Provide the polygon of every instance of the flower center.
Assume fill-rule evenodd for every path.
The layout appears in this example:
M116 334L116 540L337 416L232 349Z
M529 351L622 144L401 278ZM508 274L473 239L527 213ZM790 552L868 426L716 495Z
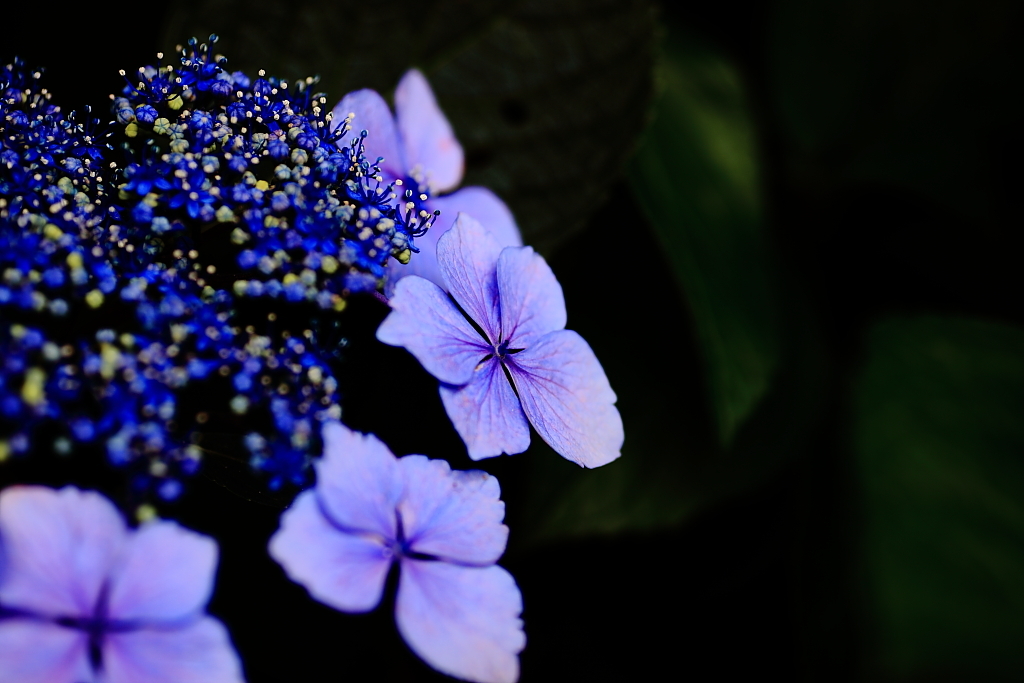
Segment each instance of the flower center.
M405 533L401 512L396 509L396 539L387 539L385 542L387 549L394 558L399 559L404 558L420 560L435 561L439 559L435 556L417 551L412 548L413 539L407 539Z
M385 543L385 555L396 559L400 559L408 555L410 550L408 546L408 543L401 539L393 540L388 539Z
M494 355L501 361L506 360L506 357L520 352L524 350L524 348L510 348L511 339L507 339L499 342L496 346L493 346L494 350Z
M86 617L60 617L55 620L58 625L77 630L84 631L88 637L88 655L91 668L95 672L100 672L103 667L102 647L104 638L107 633L128 631L134 628L133 624L109 619L107 614L109 591L109 584L105 582L101 587L92 616Z

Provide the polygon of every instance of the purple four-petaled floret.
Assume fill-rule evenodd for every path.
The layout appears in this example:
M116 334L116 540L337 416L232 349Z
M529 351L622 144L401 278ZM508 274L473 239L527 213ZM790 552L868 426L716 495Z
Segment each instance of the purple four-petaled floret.
M616 397L595 354L578 333L566 329L566 309L561 287L544 259L529 247L503 247L475 220L461 213L452 229L440 237L437 248L438 265L449 295L434 283L414 276L401 280L389 302L393 310L377 330L377 339L387 344L406 347L441 384L440 390L445 409L474 459L523 452L530 444L530 424L556 452L584 467L597 467L618 458L624 438L621 418L615 405Z
M0 676L0 681L27 683L101 680L105 683L242 683L241 664L222 623L204 613L212 590L217 559L216 542L169 521L150 521L130 531L113 505L97 493L66 487L58 491L38 486L13 486L0 493Z
M294 581L304 585L314 599L345 612L368 612L380 602L388 571L396 560L401 566L395 606L398 629L414 652L434 668L449 675L480 683L513 683L519 678L518 654L526 644L521 622L522 598L511 574L495 564L505 550L508 533L497 479L481 471L452 471L446 462L412 454L398 459L374 436L355 433L335 421L323 427L324 455L316 464L317 485L301 494L281 519L281 527L270 540L269 551Z

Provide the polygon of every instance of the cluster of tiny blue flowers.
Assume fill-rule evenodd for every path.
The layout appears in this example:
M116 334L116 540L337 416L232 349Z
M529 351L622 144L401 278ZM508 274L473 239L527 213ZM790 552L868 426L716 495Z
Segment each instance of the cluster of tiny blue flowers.
M66 332L76 321L75 303L99 302L117 286L116 278L95 238L103 222L102 177L98 175L103 146L90 132L51 103L50 94L39 86L40 73L17 61L0 69L2 133L0 140L0 355L4 360L0 378L0 418L4 423L0 436L0 459L29 450L33 434L43 422L63 417L62 404L73 404L82 391L73 359L79 353L78 340ZM70 450L70 442L60 434L52 445L59 452Z
M252 465L268 475L270 488L308 483L311 458L319 453L321 424L339 418L338 385L329 363L338 353L321 345L317 322L344 311L349 295L382 290L387 259L405 261L434 218L424 211L408 211L363 152L362 135L349 135L348 121L332 124L323 96L311 92L312 79L296 83L226 71L224 60L192 40L177 65L144 66L113 101L114 121L105 128L64 115L38 83L40 75L16 61L0 70L0 443L0 461L41 448L61 455L98 446L108 461L129 471L137 500L175 500L205 454L203 432L234 433L249 452Z
M113 104L117 120L122 126L128 153L118 198L125 203L121 237L163 263L172 252L199 249L203 259L239 297L265 297L314 302L319 308L341 310L349 293L380 290L388 258L408 261L414 238L426 231L433 217L425 213L403 213L396 205L396 194L364 156L360 135L343 144L350 127L347 121L333 125L325 96L310 93L314 79L293 83L263 76L251 81L244 73L226 71L223 60L212 57L206 44L197 46L193 39L176 69L172 65L141 68Z

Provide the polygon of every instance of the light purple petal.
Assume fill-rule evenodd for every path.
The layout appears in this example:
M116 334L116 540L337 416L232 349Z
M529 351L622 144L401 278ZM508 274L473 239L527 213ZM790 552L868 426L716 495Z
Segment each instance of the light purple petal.
M487 334L489 341L496 344L500 335L500 315L496 269L501 247L495 238L476 220L465 214L459 214L453 226L439 238L437 248L437 259L447 290L463 309Z
M516 683L519 673L518 653L526 646L520 616L522 609L521 594L511 575L501 567L473 568L444 563L403 559L396 603L396 619L399 630L413 651L438 671L459 678L480 683Z
M324 444L323 456L316 463L318 497L334 523L350 530L377 534L392 540L396 537L395 508L402 492L402 481L395 456L373 435L366 435L352 431L338 422L327 422L322 429Z
M443 382L463 385L472 377L474 369L492 350L442 290L434 284L421 278L406 278L399 282L389 303L392 311L376 331L377 339L386 344L403 347L413 354L428 372Z
M431 460L419 455L411 455L398 459L405 481L405 493L399 507L405 536L412 550L459 562L485 565L495 563L505 550L509 529L502 522L506 508L500 498L500 487L496 478L482 471L453 471L445 460Z
M493 235L501 247L522 245L522 239L510 210L493 192L486 188L473 186L460 189L449 195L431 198L425 203L428 211L439 210L441 214L426 234L416 239L416 246L420 251L412 255L408 264L402 265L392 258L388 267L388 278L391 283L410 275L417 275L433 282L443 288L447 287L437 262L436 248L439 238L453 226L458 213L464 213L476 220Z
M397 125L401 138L408 170L414 179L422 173L432 193L442 192L455 188L462 178L464 162L463 151L449 123L439 107L427 81L421 72L414 69L407 72L400 81L395 92L395 106Z
M362 612L371 610L379 603L392 557L380 539L345 533L332 526L321 512L315 491L307 490L298 496L293 504L281 517L281 527L269 540L269 554L283 567L290 578L306 588L314 599L345 612Z
M501 300L502 324L506 339L511 340L511 346L515 348L527 347L547 333L564 329L567 317L562 289L546 261L530 247L515 247L502 250L497 267L498 282Z
M498 360L492 359L480 366L469 383L459 388L444 384L440 385L440 394L448 416L465 443L470 457L475 460L499 455L503 453L512 454L521 453L528 448L530 441L529 426L519 401L511 387Z
M88 658L88 637L84 631L64 628L49 622L18 618L0 620L0 681L15 683L68 683L93 680Z
M10 608L19 608L50 616L84 616L92 614L102 586L121 552L127 533L123 519L111 503L98 493L66 487L58 491L41 486L13 486L0 493L0 541L4 546L5 566L0 581L0 604Z
M333 110L332 128L342 125L346 116L353 112L355 116L350 125L352 129L339 140L339 146L348 146L353 138L359 136L362 130L366 130L368 134L364 141L365 156L371 165L375 163L378 157L384 157L381 169L388 181L398 178L404 178L408 169L402 152L394 119L384 99L375 90L363 89L346 94Z
M441 212L440 219L428 233L435 232L435 244L438 237L452 227L458 214L464 213L473 218L492 234L501 247L522 246L522 238L511 210L497 195L488 188L477 186L470 186L461 188L450 194L432 197L425 203L429 211L437 210Z
M240 683L244 681L241 663L224 626L216 619L204 617L187 626L175 628L153 628L106 634L103 645L103 683Z
M209 599L212 592L218 552L216 542L211 538L188 530L172 522L154 521L141 526L128 541L121 562L111 577L109 600L109 615L117 619L171 620L202 611Z
M616 397L599 362L587 343L575 331L561 330L542 337L525 350L511 357L510 368L525 412L537 432L553 449L564 457L586 467L595 467L606 464L619 457L624 436L621 418L614 404Z

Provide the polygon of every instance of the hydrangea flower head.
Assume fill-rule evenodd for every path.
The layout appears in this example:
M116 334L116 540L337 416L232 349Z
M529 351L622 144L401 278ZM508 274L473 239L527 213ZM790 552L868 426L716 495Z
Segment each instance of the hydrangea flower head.
M433 218L399 212L393 189L363 155L361 137L348 146L337 144L348 128L333 126L323 96L312 93L313 78L294 82L227 71L225 59L213 55L210 45L190 41L176 64L141 67L112 103L116 119L109 134L97 135L94 122L63 114L39 83L39 74L17 61L0 69L0 387L0 461L43 449L63 454L100 447L110 462L129 470L132 498L172 500L180 494L184 478L198 469L205 430L233 434L250 449L252 466L269 474L269 488L307 484L321 422L341 416L330 362L338 357L337 320L351 294L382 290L388 258L408 256L412 237L425 231Z
M353 128L366 130L365 153L369 159L380 159L379 168L385 181L403 183L406 210L411 212L440 213L432 228L416 238L415 252L406 266L394 260L389 263L388 276L390 286L407 275L419 275L441 286L445 286L436 262L436 244L441 235L451 228L459 211L471 215L489 228L502 246L519 246L523 242L509 208L490 189L474 186L455 190L462 178L464 167L464 155L450 124L439 107L427 80L420 71L413 69L406 73L396 88L394 117L381 96L373 90L365 89L347 94L334 108L335 121L340 121L351 115Z
M406 258L413 235L425 231L432 219L400 211L389 183L365 157L359 136L348 146L342 138L350 131L344 119L333 123L324 95L312 92L315 78L290 82L260 73L256 79L226 69L226 60L211 53L216 36L207 44L188 43L177 66L149 66L139 69L113 105L129 144L118 194L126 208L119 217L126 224L120 237L160 262L169 263L174 252L186 253L196 247L204 267L211 265L222 275L209 280L241 297L266 297L293 302L314 301L320 308L340 310L349 294L380 289L388 257Z
M561 287L544 259L529 247L504 247L475 219L460 213L453 228L438 240L437 259L448 293L423 278L412 277L401 280L389 302L393 310L378 329L377 338L387 344L406 347L441 384L440 393L447 412L473 459L523 452L530 445L530 423L552 448L564 457L588 468L603 465L619 457L624 437L621 417L614 405L616 397L596 356L579 334L565 329L566 311Z
M478 683L514 683L518 678L518 654L526 644L521 622L522 598L514 579L495 563L504 552L508 534L497 479L480 471L452 471L446 462L412 454L398 459L376 437L352 432L339 423L329 423L323 428L324 457L316 463L317 487L302 493L282 516L281 527L270 540L269 551L293 580L305 586L315 599L345 612L366 612L380 603L388 571L395 561L401 565L396 608L397 627L412 650L438 671Z
M105 683L239 683L243 680L240 663L223 625L204 612L212 590L217 556L216 544L210 539L165 521L152 521L130 531L112 504L98 494L67 487L58 491L36 486L15 486L0 492L0 626L0 680L39 683L101 680Z

